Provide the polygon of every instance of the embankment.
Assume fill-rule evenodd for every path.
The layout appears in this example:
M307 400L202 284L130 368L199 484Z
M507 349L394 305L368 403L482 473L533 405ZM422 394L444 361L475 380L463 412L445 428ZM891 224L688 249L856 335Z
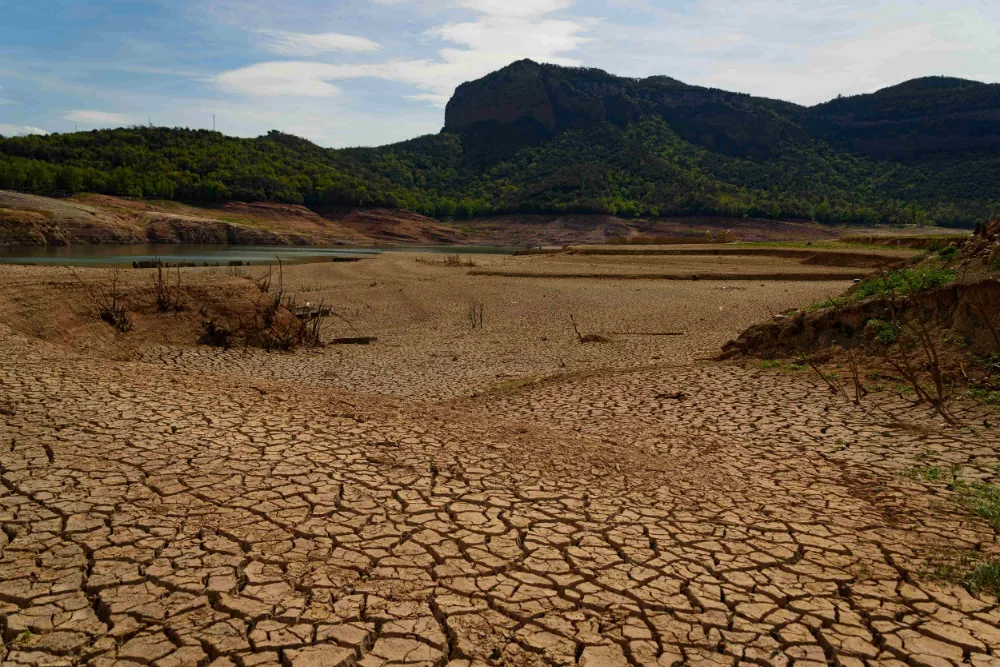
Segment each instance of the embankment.
M961 338L967 343L969 351L982 354L993 353L1000 344L1000 320L995 314L1000 298L1000 280L992 277L969 283L957 283L892 301L887 298L877 298L833 308L825 308L811 312L801 310L789 316L756 325L743 332L737 339L725 344L722 357L748 356L766 358L796 356L836 346L849 349L866 342L866 325L873 320L890 321L894 307L898 319L916 318L948 336Z

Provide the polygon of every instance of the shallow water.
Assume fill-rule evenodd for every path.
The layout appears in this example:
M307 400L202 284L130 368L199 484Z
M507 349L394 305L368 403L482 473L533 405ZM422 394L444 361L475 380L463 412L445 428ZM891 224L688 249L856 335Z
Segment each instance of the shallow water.
M232 263L253 264L273 264L280 260L286 263L299 263L329 261L335 258L358 258L371 257L383 252L405 251L414 252L446 252L458 254L506 254L512 252L512 248L481 246L401 246L389 248L316 247L312 246L254 246L191 244L143 244L139 245L88 245L0 247L0 263L88 266L131 266L133 262L160 260L166 264L191 263L200 266L228 265Z

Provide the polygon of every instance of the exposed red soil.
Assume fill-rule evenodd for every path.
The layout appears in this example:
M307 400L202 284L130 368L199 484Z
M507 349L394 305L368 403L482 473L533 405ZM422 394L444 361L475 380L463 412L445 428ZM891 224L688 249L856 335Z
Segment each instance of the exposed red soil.
M370 239L392 242L433 244L452 244L470 242L472 236L454 226L414 213L400 210L379 208L380 209L318 209L325 218Z
M286 204L231 202L215 206L196 206L170 201L143 201L93 194L79 194L64 200L0 191L0 246L81 243L199 243L327 245L369 245L377 243L529 246L607 243L616 240L636 241L653 237L698 240L730 230L739 241L812 241L835 239L847 233L871 235L883 232L857 228L831 227L808 221L741 220L707 217L636 220L589 214L545 215L503 215L480 219L441 221L407 211L379 208L310 207ZM895 228L884 233L901 233Z
M935 246L945 246L952 243L960 243L967 236L967 232L961 231L947 232L942 230L940 233L928 235L900 236L861 235L849 236L838 239L842 242L892 247L901 247L917 249L925 249Z
M833 346L852 347L866 342L866 324L872 320L889 320L891 308L902 318L911 310L946 338L958 338L969 351L984 354L992 354L1000 343L999 328L1000 281L994 268L1000 259L1000 217L958 241L958 253L943 265L955 271L957 279L953 284L905 297L872 298L856 303L839 304L811 312L802 310L750 328L725 346L725 356L748 355L763 357L786 356L816 351ZM932 254L923 261L940 265L943 259Z
M551 245L606 243L613 240L661 236L682 238L703 239L707 232L715 234L731 230L739 241L808 241L836 239L847 233L874 233L869 229L832 227L809 221L780 221L761 219L736 220L731 218L693 217L646 220L623 219L608 215L567 214L563 215L503 215L490 218L456 222L463 228L478 236L487 236L507 239L510 245L546 244ZM901 231L893 229L892 234Z
M725 356L746 355L766 358L791 356L824 349L832 346L849 347L866 343L866 325L870 320L890 320L890 299L871 299L838 308L827 308L813 312L799 311L788 317L754 326L725 346ZM899 317L907 317L907 313L921 311L928 324L952 336L961 336L965 350L990 354L998 345L994 334L1000 325L1000 318L995 314L1000 299L1000 281L992 278L968 284L954 284L898 301L894 306Z

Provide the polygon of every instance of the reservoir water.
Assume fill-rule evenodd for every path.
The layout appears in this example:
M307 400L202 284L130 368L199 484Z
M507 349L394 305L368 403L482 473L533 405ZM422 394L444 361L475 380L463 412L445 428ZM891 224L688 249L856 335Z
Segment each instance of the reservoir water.
M85 245L0 247L0 263L87 266L130 266L135 262L161 261L166 264L194 264L198 266L224 266L232 264L275 264L279 258L284 263L299 263L331 261L372 257L384 252L443 252L455 254L511 254L514 248L485 246L396 246L380 248L292 246L247 246L192 244L147 244L143 245Z

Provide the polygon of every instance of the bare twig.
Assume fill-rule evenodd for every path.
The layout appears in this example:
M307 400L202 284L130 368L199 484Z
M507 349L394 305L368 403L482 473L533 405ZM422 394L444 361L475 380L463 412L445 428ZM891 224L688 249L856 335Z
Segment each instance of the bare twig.
M164 278L163 265L158 259L155 261L157 273L154 277L154 299L157 310L162 313L171 312L177 313L183 311L181 283L180 266L176 267L177 275L176 284L173 290Z
M583 337L580 332L575 321L575 318L573 314L569 315L575 333L581 343L583 342Z
M483 328L484 305L480 300L473 299L469 304L467 315L469 321L472 329Z
M852 377L855 397L854 402L856 405L860 405L863 397L868 394L861 381L860 374L860 369L855 356L853 350L849 349L847 351L849 369Z
M82 279L73 267L67 267L72 276L86 291L90 300L96 307L98 318L110 325L122 333L126 333L132 329L133 323L127 312L127 307L125 303L125 294L120 291L119 287L121 280L121 269L116 267L112 270L107 284L98 283L95 290Z
M575 317L571 313L570 317L571 323L580 343L604 343L609 342L608 339L603 336L596 334L589 334L585 335L581 334L575 321Z
M1000 333L994 325L991 318L987 313L984 307L980 304L977 308L985 323L994 338L997 345L998 351L1000 351Z
M953 426L958 424L958 420L946 405L948 398L945 388L942 368L936 342L929 332L924 314L920 307L914 307L915 317L908 319L903 318L898 307L898 297L893 283L886 277L883 268L879 265L879 272L889 292L889 304L891 321L894 329L901 334L909 333L911 337L915 339L924 355L934 387L935 395L931 395L924 386L921 374L910 352L910 345L904 336L900 334L897 346L897 358L893 358L887 351L886 360L912 387L919 402L930 404L948 424ZM908 281L909 292L916 292L922 285L914 286L904 274L903 279Z
M812 358L807 358L806 362L824 382L828 387L831 394L838 395L842 395L845 399L850 400L840 380L828 374L823 373Z

